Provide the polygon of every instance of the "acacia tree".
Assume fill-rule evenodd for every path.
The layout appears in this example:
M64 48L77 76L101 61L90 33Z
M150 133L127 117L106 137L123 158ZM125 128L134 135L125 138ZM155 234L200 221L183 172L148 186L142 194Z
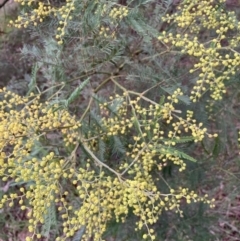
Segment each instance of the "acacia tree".
M206 121L202 116L210 117L210 110L226 93L226 82L237 71L240 59L238 51L239 39L238 31L240 26L234 13L225 10L224 1L205 1L187 0L176 3L172 1L108 1L104 0L92 1L72 0L62 1L33 1L17 0L22 8L17 19L10 21L11 25L18 28L25 27L37 40L33 46L25 45L21 52L34 64L28 91L25 96L20 96L4 88L1 92L0 113L1 146L0 175L4 182L12 181L19 187L16 192L3 195L0 202L0 207L19 205L22 211L27 210L29 236L25 240L35 240L50 235L56 213L62 227L60 233L51 238L58 240L65 240L77 234L80 240L102 240L110 221L125 222L132 214L136 216L136 230L142 230L142 239L156 240L155 225L163 211L173 211L183 216L180 204L201 201L214 206L213 200L181 185L167 183L163 174L166 167L177 166L179 172L185 171L187 162L196 162L195 157L191 153L193 148L199 148L198 143L203 143L206 138L214 140L218 135L205 127ZM208 105L208 109L201 108L201 113L195 113L196 104L200 99L203 106ZM192 143L191 148L186 149L187 143ZM181 65L186 58L189 64ZM210 33L206 38L202 38L203 34Z

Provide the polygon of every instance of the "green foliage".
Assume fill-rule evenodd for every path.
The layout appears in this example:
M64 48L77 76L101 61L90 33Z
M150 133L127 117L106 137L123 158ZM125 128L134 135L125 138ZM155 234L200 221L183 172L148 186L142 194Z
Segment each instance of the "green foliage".
M17 20L9 22L16 27L24 27L38 40L33 44L25 44L22 50L22 56L32 61L32 72L29 78L27 97L16 95L5 88L1 89L0 116L1 148L0 175L4 183L13 182L16 187L14 192L1 193L0 208L19 206L22 211L29 209L27 216L29 234L26 241L48 237L52 240L102 240L110 236L120 240L214 240L206 225L210 219L205 210L208 204L214 208L214 201L199 185L211 185L205 183L206 162L215 160L227 150L229 144L237 146L236 127L234 123L239 115L235 108L239 98L238 81L236 75L240 61L238 49L239 45L239 24L235 13L228 10L223 1L183 1L177 4L172 1L108 1L104 0L88 1L71 0L54 2L18 0L22 9ZM123 235L119 235L121 229L127 229Z

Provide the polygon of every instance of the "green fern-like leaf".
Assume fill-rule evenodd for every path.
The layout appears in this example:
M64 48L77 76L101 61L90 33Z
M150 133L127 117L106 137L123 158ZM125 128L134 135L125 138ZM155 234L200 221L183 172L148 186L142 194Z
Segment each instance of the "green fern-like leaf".
M49 236L50 230L52 226L56 226L57 224L56 213L56 209L54 204L53 204L48 208L47 212L44 217L44 223L42 227L42 231L41 234L46 237Z
M114 136L113 139L113 145L112 152L113 154L117 154L121 153L122 154L126 152L124 145L118 136Z
M85 231L85 227L83 227L79 229L74 236L72 240L73 241L80 241Z
M71 94L67 100L67 105L68 105L73 102L76 98L78 98L81 92L88 83L89 83L90 79L91 78L88 78L82 82Z
M189 142L194 141L194 138L191 136L182 136L184 137L180 137L179 139L176 138L172 138L171 141L177 143L177 144L180 143L185 143ZM164 139L161 141L165 142L163 141L167 141L170 139Z
M99 138L98 144L98 148L97 157L102 161L106 160L105 159L106 148L106 144L100 139Z
M29 90L27 94L28 96L36 87L36 83L37 73L39 69L39 68L37 64L35 64L32 69L31 78L31 80L28 85Z
M197 160L196 159L181 151L171 147L166 147L166 152L174 156L176 156L180 158L184 158L185 159L193 162L197 162Z

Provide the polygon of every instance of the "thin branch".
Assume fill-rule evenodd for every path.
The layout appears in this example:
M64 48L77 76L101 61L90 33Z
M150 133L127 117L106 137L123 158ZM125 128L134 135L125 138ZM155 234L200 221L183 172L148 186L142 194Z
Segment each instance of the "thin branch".
M88 147L84 142L85 141L81 141L81 144L85 150L94 160L95 161L97 162L99 166L102 166L109 170L109 171L113 173L118 177L120 181L122 181L121 176L121 174L120 174L113 169L111 168L107 165L98 159L94 154Z
M0 8L3 8L5 5L9 0L5 0L1 5L0 3Z

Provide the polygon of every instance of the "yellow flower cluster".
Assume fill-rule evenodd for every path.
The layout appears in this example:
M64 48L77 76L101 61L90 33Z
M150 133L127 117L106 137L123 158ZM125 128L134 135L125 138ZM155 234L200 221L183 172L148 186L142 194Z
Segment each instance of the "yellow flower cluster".
M171 148L181 141L184 133L190 133L191 139L197 142L202 141L206 134L210 137L216 137L217 134L212 135L207 133L207 129L202 127L202 123L197 124L195 119L193 119L193 112L188 111L185 119L177 115L177 111L174 107L174 103L178 103L178 96L183 94L179 88L172 95L168 97L169 102L167 102L161 106L158 103L150 104L149 109L143 108L140 102L141 98L139 96L136 100L132 100L126 93L123 97L117 96L114 98L122 102L116 115L112 117L103 117L103 130L100 130L101 137L104 141L109 136L132 135L133 143L128 145L129 151L125 154L131 159L132 164L128 167L129 164L125 163L119 167L121 171L123 169L130 174L136 173L140 170L138 164L141 164L141 170L147 174L156 166L160 171L167 161L171 161L176 165L180 165L180 171L182 171L186 168L186 164L177 151ZM109 109L112 104L110 100L109 104L105 103L100 106L103 113L109 113ZM161 128L161 121L165 121L172 128L167 132ZM133 116L129 116L129 108L132 109ZM95 145L94 140L91 145Z
M99 12L101 16L109 16L113 21L117 21L121 20L128 15L129 11L128 7L126 6L117 5L114 7L112 7L112 4L110 5L105 4L101 5L99 3L98 8L95 12L95 14L99 14Z
M224 12L220 5L215 3L215 1L195 1L185 1L180 4L179 9L180 11L172 15L167 15L163 20L174 23L180 28L179 33L166 33L164 30L158 38L161 41L169 48L175 48L180 49L181 52L189 55L195 57L198 61L190 71L190 73L197 72L199 77L191 93L191 100L195 102L210 88L211 96L214 100L218 100L222 99L222 95L226 92L224 81L229 79L231 75L235 74L237 69L240 65L240 55L233 49L239 45L240 37L238 33L240 28L240 24L233 12ZM211 29L215 32L212 38L205 42L202 41L200 31L207 30ZM235 30L236 32L234 38L228 40L228 33ZM223 41L227 41L227 46L223 45ZM196 37L197 33L199 37Z
M164 104L164 108L162 109L163 119L168 119L165 121L169 124L173 118L172 115L172 111L176 110L175 109L173 105L174 103L178 103L178 97L182 95L183 95L183 94L179 88L170 96L168 96L168 100L171 101Z
M59 44L63 44L63 38L66 32L66 28L72 18L72 12L76 9L75 5L77 1L75 0L66 0L66 3L59 7L53 5L55 4L48 3L43 0L39 1L29 0L31 1L25 0L15 0L22 6L26 5L33 8L32 12L27 12L23 14L18 16L18 17L15 21L11 20L10 24L18 28L25 27L25 28L29 26L29 24L34 24L32 25L37 26L39 22L43 22L46 17L53 16L58 18L59 25L57 29L56 38ZM106 16L111 19L111 24L115 26L115 29L118 24L118 22L128 15L128 7L124 6L119 6L113 7L110 5L102 4L96 1L96 9L95 14L99 14L99 11L102 17ZM100 26L100 31L99 33L101 36L115 38L115 31L109 31L109 27Z
M11 24L18 28L25 27L25 28L31 23L33 23L36 27L39 22L43 22L44 18L45 18L51 14L54 14L56 10L53 6L45 4L44 5L44 1L38 1L37 6L33 11L29 17L29 13L26 12L23 16L20 16L14 21L11 20L10 23ZM24 5L31 6L35 6L36 2L32 0L29 1L25 0L14 0L17 2L21 5L24 6Z
M225 13L221 7L225 0L221 0L217 2L213 0L207 0L200 1L196 0L190 1L192 0L188 0L183 2L179 4L178 10L180 10L180 13L176 13L172 15L167 14L163 19L169 23L172 21L176 22L178 27L183 28L188 27L191 33L199 33L202 26L208 29L218 29L225 24L229 24L228 18L233 14L232 12ZM233 23L233 21L230 22Z
M131 209L138 218L136 229L146 229L143 239L155 239L154 231L150 226L157 222L159 216L163 210L174 210L181 215L180 205L183 199L188 203L199 201L207 202L213 207L213 200L209 201L207 197L200 197L194 192L181 187L176 189L170 188L169 193L162 193L154 174L153 169L160 170L171 162L180 167L180 171L184 170L186 166L183 154L173 147L183 138L181 127L190 129L192 137L188 140L201 141L206 131L191 118L193 114L189 112L186 119L182 119L176 115L172 107L167 117L163 117L169 107L167 103L160 105L143 96L139 95L136 99L132 99L130 94L126 92L121 96L111 97L109 101L101 105L102 121L102 127L97 138L89 134L88 139L84 138L79 130L80 124L65 110L40 101L41 95L32 95L28 97L21 97L9 91L1 89L2 101L0 101L0 129L1 133L0 146L1 150L0 157L0 175L3 181L11 179L17 182L28 182L30 186L20 187L20 194L5 194L0 201L0 209L5 204L12 206L18 203L22 210L28 209L29 224L28 228L30 235L25 239L28 241L40 239L42 235L38 224L43 224L50 208L55 205L63 221L63 235L58 237L56 241L66 241L78 230L85 226L85 232L81 240L87 241L90 237L95 241L100 240L107 227L107 223L113 219L120 222L124 222ZM108 160L99 160L96 154L98 141L109 142L109 138L116 136L125 137L129 136L128 144L124 158L120 163L110 164ZM31 156L35 146L49 138L53 132L57 139L64 135L64 143L58 142L59 147L68 145L76 146L69 157L62 156L51 150L51 144L47 154ZM68 199L70 189L66 191L61 180L68 180L73 185L73 189L80 202L78 206L71 204ZM80 167L76 164L76 152L79 141L91 158L82 163ZM162 125L170 115L179 120L178 125L170 122L168 131L162 131ZM178 102L177 97L183 93L178 89L168 98L171 105ZM148 107L143 108L141 101L146 101Z
M11 20L10 23L11 24L18 28L24 27L28 27L29 24L34 24L32 25L37 26L39 22L43 22L43 20L51 15L56 16L54 17L58 16L59 20L59 26L57 29L57 33L56 37L58 41L59 45L60 44L64 43L62 39L65 34L65 30L69 21L72 19L71 12L75 10L75 0L66 0L66 3L60 7L55 7L53 4L45 3L45 1L37 1L37 3L33 0L27 1L29 0L16 0L19 4L24 6L25 5L32 7L33 7L33 9L31 13L27 12L20 16L14 21Z
M45 218L51 206L56 206L59 214L63 221L63 234L55 240L64 241L74 236L75 232L84 227L85 231L82 240L100 240L107 227L108 222L113 219L119 222L124 222L131 210L138 218L136 225L136 230L145 229L142 239L156 240L155 232L150 226L156 223L163 210L173 210L181 215L180 206L184 199L187 203L202 201L213 207L213 200L209 200L207 196L201 197L196 193L186 188L180 187L175 189L169 186L169 193L163 193L161 187L158 182L161 174L156 177L164 167L173 164L179 166L179 171L184 171L186 167L186 160L194 160L179 149L177 144L191 141L198 142L202 141L205 136L216 138L217 134L208 134L202 123L196 123L193 111L187 111L186 116L181 111L176 109L176 105L183 94L179 88L162 104L156 103L142 94L131 91L126 91L120 96L110 97L109 101L100 105L101 124L92 127L86 136L79 130L81 124L67 111L47 102L41 103L41 95L31 95L27 97L21 97L2 88L0 106L0 176L3 181L14 180L18 183L23 182L31 184L20 188L20 193L4 195L0 201L0 208L7 204L11 207L18 202L22 210L29 209L28 215L30 236L25 240L29 241L41 238L39 226L45 222ZM199 77L192 91L192 100L196 101L209 87L212 93L212 97L218 101L225 92L224 80L240 65L240 57L233 49L240 40L238 36L226 46L222 46L222 42L226 37L228 31L240 27L234 23L236 19L232 13L222 12L213 0L207 1L187 0L182 2L178 13L166 17L165 21L176 23L180 29L179 33L161 33L159 40L168 48L175 48L199 60L189 72L199 71ZM27 4L35 8L31 15L26 14L15 21L15 27L28 26L32 21L35 25L51 14L60 17L57 39L62 44L68 22L71 18L71 13L75 8L75 0L67 0L65 5L59 8L37 1L16 0L22 5ZM108 37L112 29L110 25L118 26L118 22L129 14L128 7L117 5L116 7L103 5L101 14L105 14L113 20L108 27L97 25L100 29L99 35ZM107 148L115 137L123 141L123 152L120 160L115 162L108 157L108 149L100 158L101 143L106 143ZM216 35L208 42L204 43L192 35L200 32L202 28L206 28L216 30ZM83 152L89 159L76 163L76 152L77 148L82 148ZM78 203L71 203L69 193L73 190ZM45 150L37 155L32 154L38 146ZM71 182L71 190L65 191L64 182ZM69 156L64 156L68 150L74 149ZM226 50L231 54L226 54Z
M106 38L116 39L116 29L118 25L118 24L123 18L127 16L129 12L128 7L124 6L119 6L111 8L105 4L95 13L100 12L101 16L105 16L110 17L110 24L108 27L100 26L99 36L103 36Z
M103 37L108 38L115 39L116 37L116 32L115 30L111 31L109 27L107 27L101 26L100 28L99 35L101 36L105 36Z
M61 19L59 22L59 27L57 28L58 34L56 36L57 39L59 44L63 44L63 42L62 38L63 38L65 34L65 30L70 20L72 19L71 12L75 10L75 0L66 0L66 4L61 7L57 10L57 13L60 15Z
M95 241L99 240L106 229L107 222L113 218L120 222L124 222L130 210L139 218L137 224L136 230L146 228L147 232L143 235L143 239L149 238L153 241L156 237L154 231L150 226L157 222L159 216L163 210L174 210L181 215L180 205L183 199L188 203L199 201L207 202L213 207L214 200L209 201L207 197L199 197L196 193L185 188L180 187L176 190L171 188L167 194L161 192L153 173L154 168L160 170L170 162L180 166L180 171L184 170L186 165L176 149L170 147L176 144L181 138L180 123L177 128L173 123L175 130L167 132L161 130L165 105L161 106L142 96L132 100L131 97L126 91L122 96L117 95L110 98L109 102L103 103L100 107L102 118L101 129L98 129L98 138L105 142L109 142L111 137L117 136L119 138L129 136L128 142L133 144L128 144L124 160L119 163L112 164L114 169L107 167L108 171L112 172L113 176L104 171L105 164L107 160L100 161L92 152L91 155L99 168L99 174L91 169L92 164L88 159L87 169L79 169L79 174L76 174L73 183L77 188L82 203L80 208L74 212L74 216L65 215L66 220L63 225L66 237L72 236L75 232L85 225L86 231L82 240L88 240L91 236ZM201 140L206 130L201 128L201 124L197 125L196 121L192 120L192 113L189 112L182 125L192 131L192 139L196 141ZM87 146L96 153L98 152L98 139L90 137L84 141ZM177 103L177 96L182 93L178 88L169 99L172 103ZM141 102L143 100L152 102L148 108L142 108ZM66 240L60 237L56 240L61 241ZM173 107L170 111L174 111Z
M68 169L68 160L62 159L53 152L41 157L32 157L32 151L44 140L50 139L51 141L55 141L51 135L56 134L58 139L64 136L65 146L70 145L76 145L77 136L77 129L81 126L66 110L57 108L57 106L52 106L47 103L40 103L41 96L32 94L28 97L22 97L5 89L0 89L1 100L0 107L0 176L3 181L14 180L17 182L26 182L32 184L28 190L21 188L21 195L14 194L4 195L0 202L0 209L6 202L10 206L14 206L14 200L17 200L22 210L30 208L31 212L28 213L29 221L29 231L33 236L27 240L35 240L36 237L41 238L40 234L35 232L39 223L44 223L44 216L49 208L54 202L56 195L62 195L59 184L60 178L65 177L71 178L71 174ZM50 151L51 146L47 147Z
M126 6L121 6L119 7L115 7L110 11L109 16L111 18L114 20L119 20L117 21L121 20L128 15L129 10L128 9Z
M97 174L93 171L87 171L84 169L79 169L79 173L73 181L73 185L77 185L78 194L82 202L80 208L74 211L72 216L62 214L63 219L65 220L63 224L66 238L74 235L75 232L85 225L86 231L82 238L85 241L92 237L94 241L100 240L102 235L106 230L107 222L114 218L118 221L124 222L131 209L135 215L139 218L136 229L140 230L147 227L147 233L144 234L144 237L150 237L151 241L155 239L154 230L149 227L157 222L159 216L163 210L174 210L182 215L180 208L181 201L185 199L187 203L202 201L213 205L213 200L209 201L206 197L201 198L194 192L181 187L177 190L171 189L169 194L164 194L159 192L151 177L146 177L141 175L139 170L138 174L132 179L120 176L116 177L111 177L101 170L99 174ZM65 240L65 237L60 237L55 240L60 241ZM68 213L72 211L67 210Z

